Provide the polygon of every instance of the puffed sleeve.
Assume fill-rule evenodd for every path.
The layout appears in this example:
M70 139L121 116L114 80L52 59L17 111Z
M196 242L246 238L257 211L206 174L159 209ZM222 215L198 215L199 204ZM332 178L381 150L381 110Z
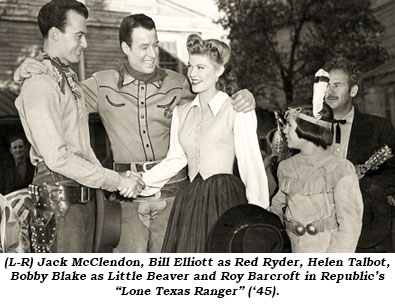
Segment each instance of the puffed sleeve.
M355 173L353 165L349 162L345 161L338 166L337 170L343 171L347 170L349 174L341 174L343 175L338 181L334 188L334 198L336 209L336 213L338 224L338 229L332 235L331 241L329 246L327 252L337 252L346 253L355 251L362 227L363 206L363 202L357 175ZM346 169L342 168L338 168L341 166L346 166Z
M147 187L139 195L145 196L149 196L154 194L158 192L167 182L170 178L174 176L183 168L187 165L187 158L183 149L178 139L179 121L178 107L175 107L173 111L170 134L170 145L169 150L165 159L164 159L158 164L149 170L143 173L142 177Z
M255 111L251 111L247 113L237 113L235 118L234 129L234 135L235 149L240 176L246 187L246 193L248 202L266 208L269 206L269 193L267 177L260 149L256 132L257 126L257 120Z

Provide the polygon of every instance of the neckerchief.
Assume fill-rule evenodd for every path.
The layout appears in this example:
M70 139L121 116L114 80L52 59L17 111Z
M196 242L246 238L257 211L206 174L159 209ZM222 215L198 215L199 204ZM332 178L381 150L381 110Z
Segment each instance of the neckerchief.
M65 84L67 83L71 90L76 101L81 98L81 93L77 89L76 83L78 83L78 79L76 74L71 70L70 65L64 63L57 57L50 57L47 53L43 52L39 55L45 60L50 60L52 65L54 69L54 75L57 82L62 93L65 94Z
M145 74L137 71L130 66L128 61L126 57L124 57L120 59L118 68L119 76L118 84L118 88L121 88L123 84L124 78L125 73L127 73L133 77L138 80L146 83L150 83L161 80L165 79L167 75L166 71L162 70L163 69L156 68L153 72L149 74Z

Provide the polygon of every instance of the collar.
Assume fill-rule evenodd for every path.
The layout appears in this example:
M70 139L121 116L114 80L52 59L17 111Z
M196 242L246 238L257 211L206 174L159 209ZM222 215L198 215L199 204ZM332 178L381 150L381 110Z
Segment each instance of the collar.
M355 109L353 105L352 108L344 117L338 119L341 120L346 120L347 125L348 124L352 124L355 114Z
M229 97L225 92L219 91L209 102L208 104L210 109L213 116L214 118L217 115L220 109L223 104ZM187 110L188 113L192 107L196 106L199 108L201 108L200 100L199 95L197 95L189 106Z
M124 72L123 80L122 83L122 87L123 87L135 82L135 81L139 81L134 77L129 74L130 73ZM163 80L159 80L151 82L155 87L160 88L163 82Z

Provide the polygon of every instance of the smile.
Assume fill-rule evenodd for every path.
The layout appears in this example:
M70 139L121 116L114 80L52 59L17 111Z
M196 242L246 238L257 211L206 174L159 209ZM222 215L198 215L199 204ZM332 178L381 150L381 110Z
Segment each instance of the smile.
M154 60L145 60L143 61L146 65L150 66L153 66L154 64Z
M191 80L193 79L190 80L192 85L197 85L203 81L199 80Z

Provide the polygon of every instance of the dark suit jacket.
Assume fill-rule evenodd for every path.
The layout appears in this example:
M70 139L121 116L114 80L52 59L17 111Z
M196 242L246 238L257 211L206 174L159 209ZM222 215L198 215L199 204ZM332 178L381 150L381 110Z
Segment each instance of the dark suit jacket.
M368 160L370 156L385 144L392 148L393 154L395 153L395 133L394 129L389 121L381 117L365 114L355 111L355 114L352 126L348 148L347 158L354 164L361 164ZM395 156L380 166L378 170L370 170L365 176L373 179L380 184L387 195L395 194Z
M35 167L31 164L29 159L26 159L26 170L25 179L23 183L18 185L16 184L16 180L15 178L16 174L15 165L13 159L8 160L4 160L0 165L0 193L4 195L17 190L23 188L27 187L32 181L34 175Z
M392 124L387 120L381 117L365 114L355 111L348 148L347 158L355 165L364 163L373 153L386 144L392 149L395 154L395 133ZM385 195L395 195L395 157L393 157L379 167L379 169L368 171L365 176L361 179L360 184L366 210L371 208L364 201L368 199L374 200L380 191L384 192L379 202L374 202L382 204L380 210L369 210L369 212L376 212L376 215L384 216L388 225L379 222L380 226L373 227L369 227L372 238L377 237L384 238L376 251L392 251L391 238L391 210L389 204L386 205ZM374 229L387 230L387 233L376 234L372 233ZM376 252L374 250L367 252Z

